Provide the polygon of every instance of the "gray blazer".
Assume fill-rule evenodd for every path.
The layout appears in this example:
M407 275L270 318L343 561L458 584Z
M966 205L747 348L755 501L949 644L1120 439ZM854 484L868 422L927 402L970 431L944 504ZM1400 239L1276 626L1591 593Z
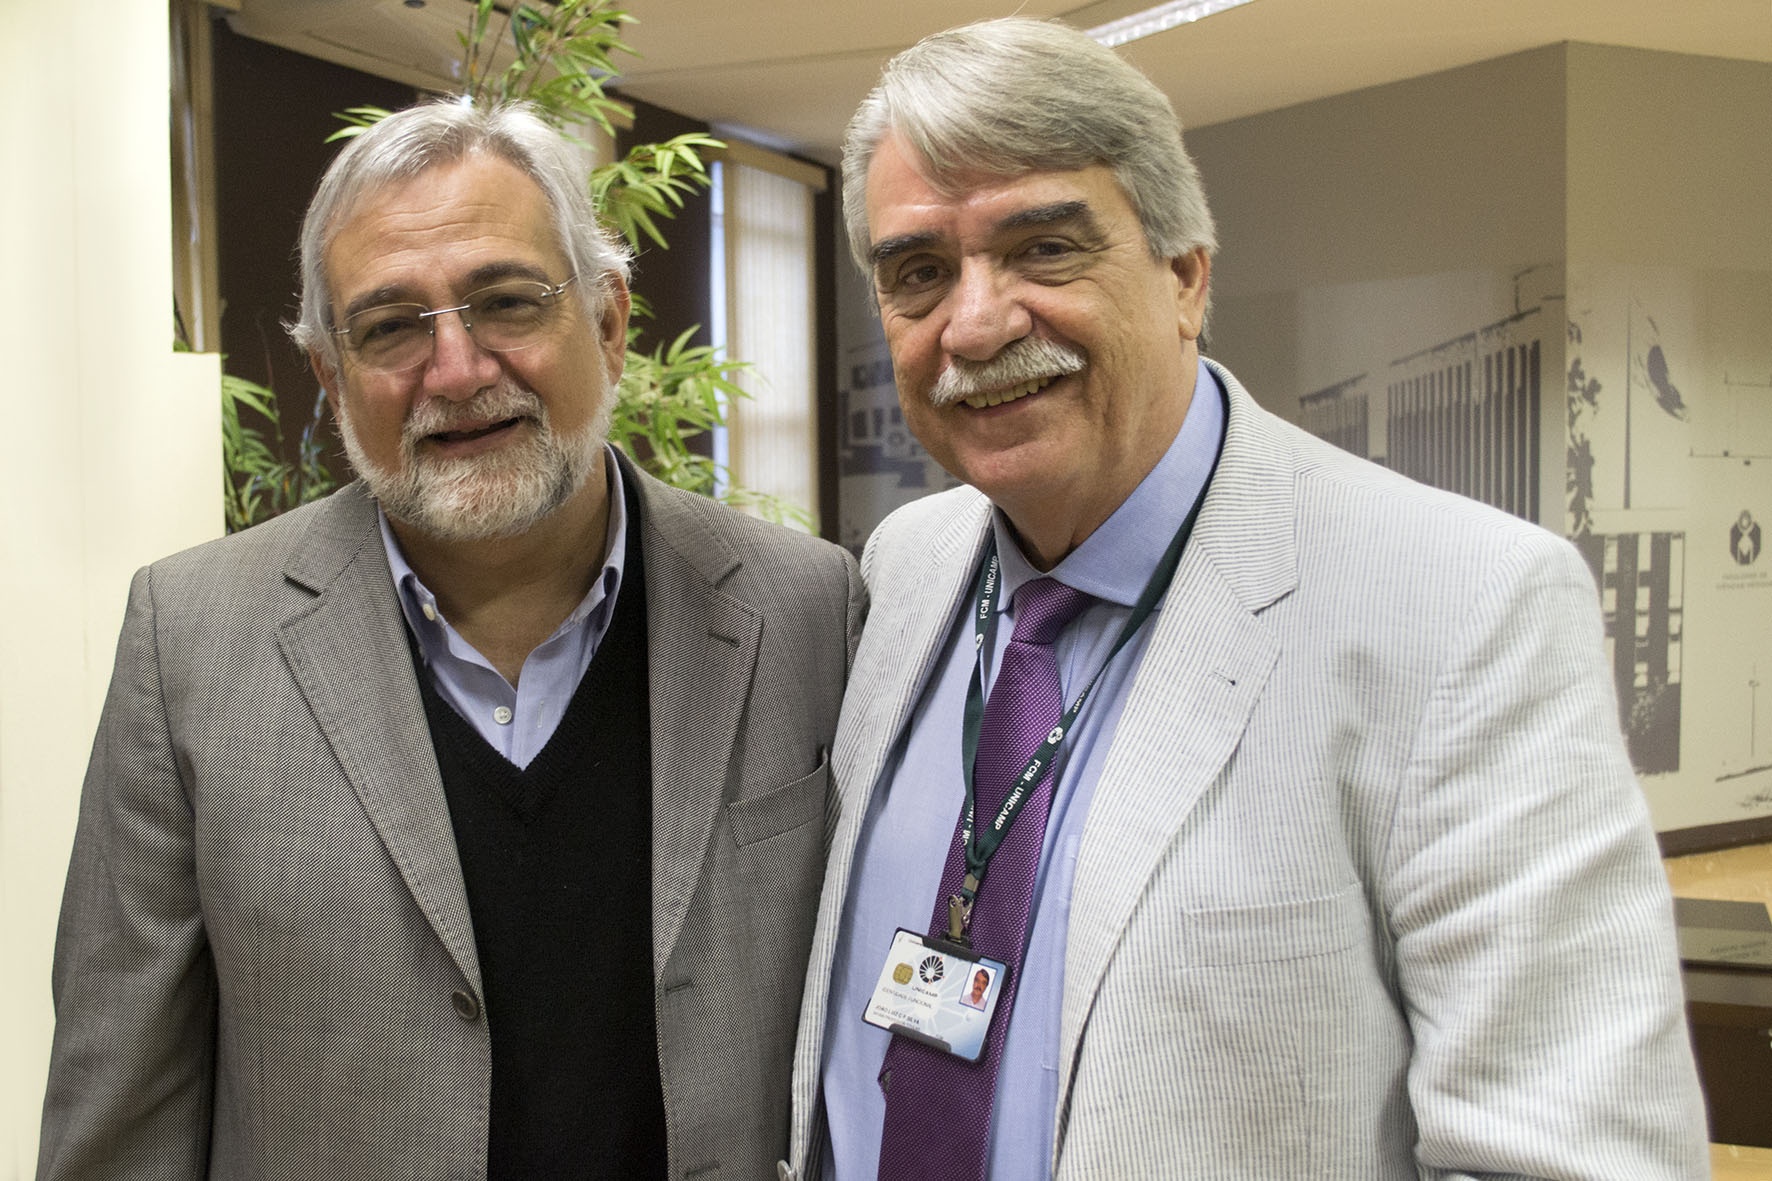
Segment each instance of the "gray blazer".
M1591 575L1569 545L1534 526L1357 461L1263 412L1221 369L1231 397L1223 456L1113 738L1079 850L1064 967L1053 1171L1059 1178L1343 1179L1534 1177L1613 1181L1704 1177L1706 1128L1685 1030L1668 895L1642 799L1622 745ZM826 981L861 817L966 593L987 535L989 503L963 488L907 506L877 531L862 564L874 600L834 753L842 808L808 980ZM821 988L808 988L796 1058L793 1150L782 1176L804 1176L816 1146L821 1042L829 1015Z
M490 1048L477 959L451 824L371 498L355 484L316 505L154 564L136 577L84 792L53 967L57 1018L38 1178L423 1179L485 1177ZM625 469L638 486L647 605L653 776L653 969L672 1177L768 1178L786 1143L792 1039L828 833L829 743L865 600L852 558L836 547L751 520Z

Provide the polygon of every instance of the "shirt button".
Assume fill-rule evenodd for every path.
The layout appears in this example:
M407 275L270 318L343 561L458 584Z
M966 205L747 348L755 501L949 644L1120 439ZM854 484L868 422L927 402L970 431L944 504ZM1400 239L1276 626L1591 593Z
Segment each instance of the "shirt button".
M512 710L504 705L494 708L493 717L496 723L500 725L508 725L512 720L514 715Z
M436 622L437 614L435 607L429 602L424 602L421 607L421 612L428 621Z

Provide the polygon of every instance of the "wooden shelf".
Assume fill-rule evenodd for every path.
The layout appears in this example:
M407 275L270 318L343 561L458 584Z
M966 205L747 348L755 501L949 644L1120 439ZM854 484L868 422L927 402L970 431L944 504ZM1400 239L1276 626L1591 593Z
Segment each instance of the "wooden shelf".
M1772 905L1772 845L1760 844L1665 859L1664 864L1673 893L1682 897L1736 901L1756 901Z
M1711 1145L1712 1181L1772 1181L1772 1149L1715 1144Z

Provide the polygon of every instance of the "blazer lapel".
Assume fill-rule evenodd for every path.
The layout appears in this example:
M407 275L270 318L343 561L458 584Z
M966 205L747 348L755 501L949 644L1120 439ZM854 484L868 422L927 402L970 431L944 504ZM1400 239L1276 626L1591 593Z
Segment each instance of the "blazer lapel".
M874 600L845 695L833 765L846 799L831 871L846 870L862 818L889 754L893 750L936 663L942 645L960 614L989 535L990 503L980 495L962 507L930 537L913 540L927 556L926 577L915 593Z
M1236 748L1279 654L1278 641L1259 613L1297 585L1293 460L1267 428L1262 412L1228 373L1213 366L1231 395L1225 446L1196 529L1164 603L1119 722L1094 796L1078 856L1068 931L1060 1039L1058 1146L1062 1147L1069 1090L1082 1033L1101 980L1152 874L1203 792L1218 776Z
M480 978L471 925L453 831L401 615L379 533L374 503L356 484L334 495L316 515L305 544L285 569L288 580L317 594L312 603L291 615L280 628L280 642L298 686L420 909L466 978L478 990Z
M803 1177L814 1144L815 1113L821 1110L817 1089L829 995L827 991L859 830L883 768L904 729L936 661L940 647L960 612L989 533L990 505L981 495L957 492L943 495L943 502L961 505L926 537L913 527L897 531L923 560L924 578L912 592L874 599L846 688L832 759L841 808L825 875L796 1043L790 1159ZM875 554L864 559L863 574L871 580Z
M741 562L722 537L707 527L697 506L624 463L623 477L636 487L640 508L647 602L649 692L653 794L653 927L655 975L660 975L674 948L701 875L749 695L764 623L755 609L719 588Z

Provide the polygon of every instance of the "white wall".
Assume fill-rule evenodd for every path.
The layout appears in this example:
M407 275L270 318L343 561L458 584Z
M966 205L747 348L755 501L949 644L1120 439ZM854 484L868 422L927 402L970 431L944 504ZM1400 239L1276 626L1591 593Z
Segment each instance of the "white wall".
M0 187L0 354L6 358L4 462L0 462L0 948L0 1178L29 1178L35 1166L40 1102L52 1025L48 978L55 919L83 772L131 571L153 557L220 532L217 358L173 355L170 263L168 15L165 3L109 0L77 14L63 6L5 0L0 3L0 108L8 111L7 183Z

